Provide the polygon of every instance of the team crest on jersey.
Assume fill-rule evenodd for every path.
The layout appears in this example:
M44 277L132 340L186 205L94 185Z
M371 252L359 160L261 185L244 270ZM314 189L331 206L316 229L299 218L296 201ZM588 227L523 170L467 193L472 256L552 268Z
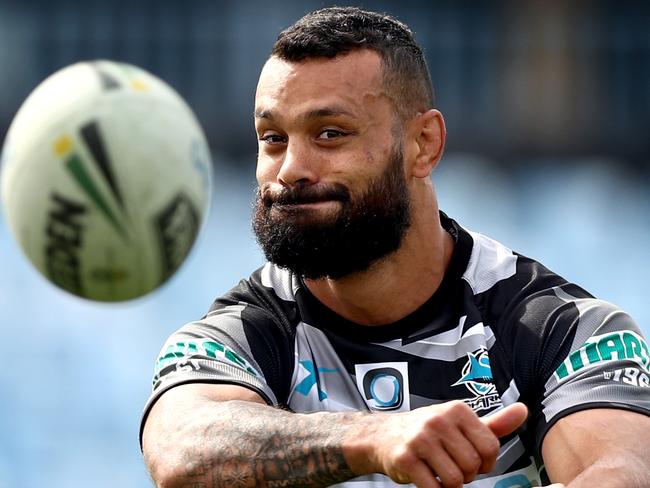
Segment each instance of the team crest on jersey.
M468 359L462 370L462 377L451 386L464 385L475 397L467 399L465 401L473 410L477 411L486 410L501 405L501 400L499 395L493 382L493 378L487 349L481 348L475 352L468 353Z

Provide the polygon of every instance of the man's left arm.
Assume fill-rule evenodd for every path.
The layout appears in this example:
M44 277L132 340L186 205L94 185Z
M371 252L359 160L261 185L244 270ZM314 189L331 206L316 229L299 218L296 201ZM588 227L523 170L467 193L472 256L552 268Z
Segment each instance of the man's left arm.
M650 437L650 416L631 411L620 409L595 408L575 412L559 420L546 434L542 447L542 454L548 475L553 482L565 484L567 488L591 488L599 486L610 488L643 488L650 487L650 449L647 444Z

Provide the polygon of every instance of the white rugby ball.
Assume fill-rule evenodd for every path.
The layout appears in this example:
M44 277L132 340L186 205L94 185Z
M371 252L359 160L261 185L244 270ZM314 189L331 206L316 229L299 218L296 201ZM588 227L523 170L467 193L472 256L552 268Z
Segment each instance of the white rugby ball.
M153 290L167 280L180 266L190 251L206 215L211 193L211 160L204 134L194 114L181 97L162 80L135 66L102 60L74 64L55 73L37 87L20 108L7 133L1 157L1 190L6 219L14 237L33 265L54 284L78 296L101 301L119 301L135 298Z

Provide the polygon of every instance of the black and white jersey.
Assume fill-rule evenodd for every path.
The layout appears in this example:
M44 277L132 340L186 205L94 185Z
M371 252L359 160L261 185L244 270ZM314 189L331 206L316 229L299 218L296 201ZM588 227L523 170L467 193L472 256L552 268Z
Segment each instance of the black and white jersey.
M433 296L415 312L393 324L369 327L349 322L324 306L310 293L299 276L268 263L216 301L204 319L187 324L169 338L156 362L153 390L143 416L162 393L180 384L194 382L237 384L252 389L270 404L301 412L328 411L369 411L398 412L454 400L464 400L480 417L517 401L525 402L531 413L523 428L501 440L501 450L493 472L479 477L467 487L500 488L535 486L546 482L539 455L544 435L557 420L577 410L599 407L619 408L650 414L650 353L641 332L628 315L615 306L595 298L533 260L516 253L488 237L468 231L442 214L443 225L456 241L453 257L442 284ZM398 486L385 476L377 474L356 478L339 486L362 488Z

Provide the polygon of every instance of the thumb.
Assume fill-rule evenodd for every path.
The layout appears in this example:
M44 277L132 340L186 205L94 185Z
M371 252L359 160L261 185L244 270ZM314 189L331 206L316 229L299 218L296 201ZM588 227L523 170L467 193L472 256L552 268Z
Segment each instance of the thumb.
M546 488L565 488L565 485L560 483L555 483L551 485L547 485Z
M511 433L515 430L526 420L528 413L527 407L522 403L515 403L498 411L492 415L485 417L481 419L492 431L497 437L501 437Z

